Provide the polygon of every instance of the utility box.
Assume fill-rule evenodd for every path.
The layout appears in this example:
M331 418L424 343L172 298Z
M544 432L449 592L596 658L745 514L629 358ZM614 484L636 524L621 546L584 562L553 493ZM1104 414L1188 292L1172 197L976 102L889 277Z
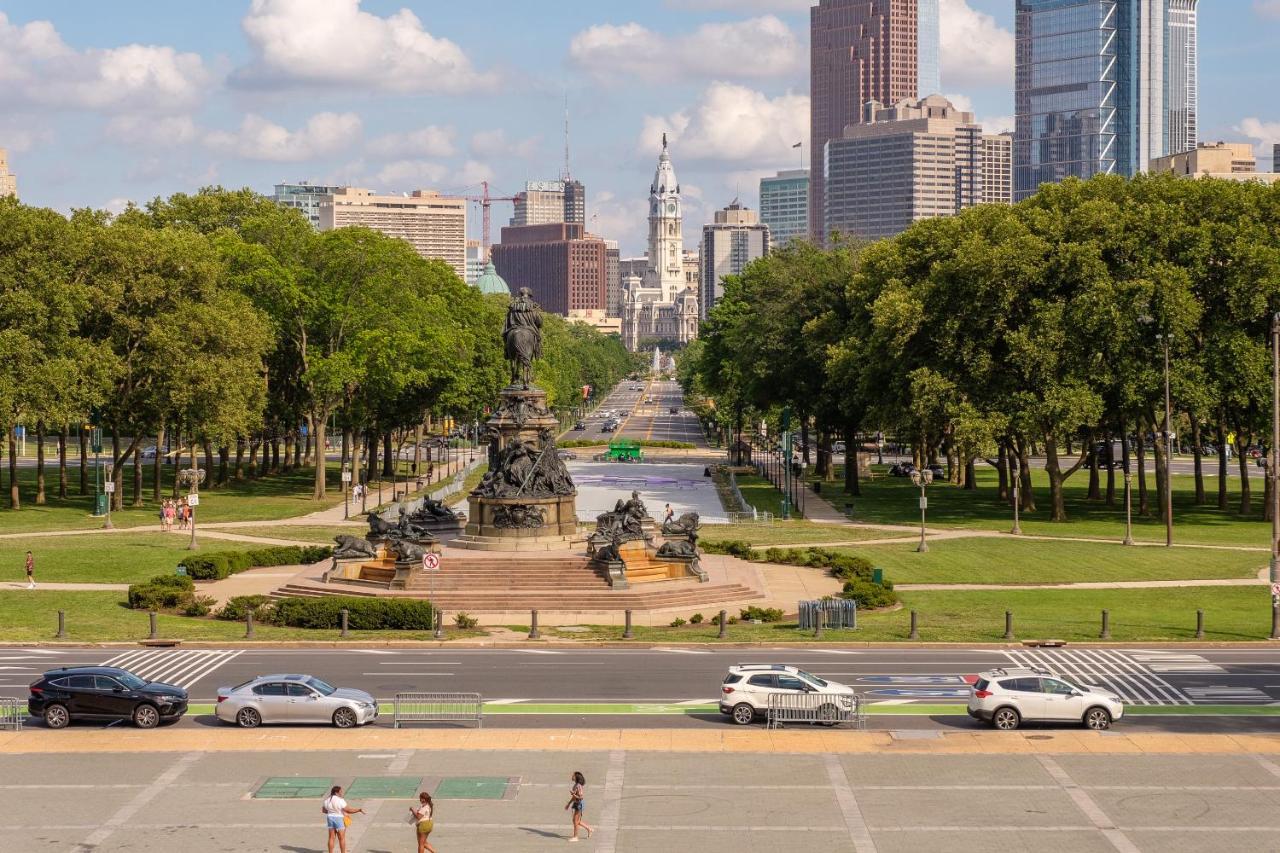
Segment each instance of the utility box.
M108 510L108 502L111 496L105 493L95 495L94 516L105 516Z

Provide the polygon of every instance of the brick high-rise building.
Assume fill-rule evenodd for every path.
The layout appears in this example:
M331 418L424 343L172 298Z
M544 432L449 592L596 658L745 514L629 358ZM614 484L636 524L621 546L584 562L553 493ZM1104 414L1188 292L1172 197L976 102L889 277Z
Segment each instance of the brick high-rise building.
M893 104L928 93L918 93L918 28L919 0L822 0L811 9L811 106L810 139L811 175L809 221L812 236L821 242L825 237L826 225L823 217L825 206L824 166L827 141L842 138L845 126L862 122L863 105L873 100L883 104Z
M541 307L549 312L566 315L571 311L593 309L605 311L607 303L608 249L604 240L586 234L580 223L553 223L540 225L503 227L500 243L491 246L492 259L498 272L514 292L527 286Z

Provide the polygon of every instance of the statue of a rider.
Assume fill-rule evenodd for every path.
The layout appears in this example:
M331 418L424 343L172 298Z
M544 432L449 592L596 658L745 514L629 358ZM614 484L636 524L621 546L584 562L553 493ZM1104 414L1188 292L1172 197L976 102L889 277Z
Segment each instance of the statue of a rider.
M509 305L503 332L505 356L511 365L511 384L521 382L527 391L533 378L533 362L542 355L541 315L539 306L532 300L532 292L528 287L521 287Z

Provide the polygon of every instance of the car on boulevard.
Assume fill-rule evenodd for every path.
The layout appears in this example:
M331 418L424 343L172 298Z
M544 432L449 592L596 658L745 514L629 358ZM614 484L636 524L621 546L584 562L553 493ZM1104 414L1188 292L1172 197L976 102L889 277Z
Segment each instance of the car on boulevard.
M1111 691L1060 676L1042 668L1002 668L981 673L977 676L968 705L969 715L1002 730L1015 730L1024 722L1069 722L1081 724L1093 730L1106 730L1124 715L1124 704L1118 695Z
M851 686L824 679L793 666L780 664L738 664L730 667L722 682L719 703L719 712L730 717L737 725L748 725L757 719L765 716L769 706L769 695L777 693L787 694L810 693L831 695L834 701L830 708L831 724L835 722L839 713L839 703L834 698L838 696L853 697L855 692ZM823 709L819 707L819 717Z
M373 697L364 691L348 688L337 688L314 676L302 674L277 674L256 677L237 686L218 688L215 715L220 721L237 725L243 728L255 728L264 723L313 724L330 724L338 728L352 728L377 720L379 707Z
M139 728L151 729L163 722L175 721L186 712L188 705L188 692L181 687L157 682L150 682L124 669L104 666L61 667L45 673L29 687L28 711L31 716L42 718L49 728L62 729L75 719L129 719Z

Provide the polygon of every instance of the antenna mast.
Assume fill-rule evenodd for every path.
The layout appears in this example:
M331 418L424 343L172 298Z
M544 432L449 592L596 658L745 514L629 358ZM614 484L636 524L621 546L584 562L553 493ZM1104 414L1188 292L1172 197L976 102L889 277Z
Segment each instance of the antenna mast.
M567 181L571 180L570 157L570 132L569 109L568 95L566 90L564 98L564 165L562 175L562 180Z

